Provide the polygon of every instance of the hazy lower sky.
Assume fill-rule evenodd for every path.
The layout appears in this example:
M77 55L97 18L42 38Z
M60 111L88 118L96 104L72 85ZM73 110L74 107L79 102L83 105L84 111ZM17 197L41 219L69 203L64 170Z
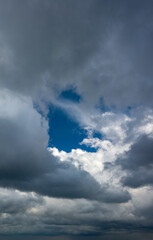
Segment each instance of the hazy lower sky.
M153 234L153 78L153 0L10 0L0 0L0 239L9 240L79 240L113 240L128 239L153 240Z

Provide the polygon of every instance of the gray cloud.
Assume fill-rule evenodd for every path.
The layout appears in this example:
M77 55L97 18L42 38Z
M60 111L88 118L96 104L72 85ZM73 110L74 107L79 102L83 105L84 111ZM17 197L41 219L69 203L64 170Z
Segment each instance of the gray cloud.
M24 214L25 212L33 207L35 207L40 206L44 204L44 201L42 197L35 195L36 196L32 196L32 194L27 195L25 194L23 195L18 193L18 192L6 190L1 189L0 198L0 214L9 214L13 216L14 215L20 214Z
M152 1L110 1L78 1L74 3L68 0L64 1L31 1L21 2L17 0L14 2L8 0L6 1L1 1L0 14L1 23L0 25L2 57L0 65L1 71L1 87L5 87L21 91L25 94L29 94L40 99L40 95L49 99L55 96L68 86L76 86L76 91L83 95L84 103L90 107L98 103L100 98L103 97L106 104L127 105L139 104L152 105L152 77L153 75L151 63L153 59L151 54L152 42L152 38L153 6Z
M125 157L123 159L119 159L115 162L120 165L121 165L122 169L127 171L127 174L122 179L123 184L127 186L135 188L150 184L153 184L153 176L152 172L153 168L153 147L152 149L153 143L153 139L146 136L144 136L139 139L137 143L136 143L131 147L130 151L126 153Z
M128 186L134 188L136 188L148 185L153 184L153 182L152 167L151 170L141 169L137 171L128 172L126 177L124 177L122 178L122 182L124 186Z
M18 0L14 5L11 1L1 3L1 16L5 24L1 25L2 35L13 53L13 76L7 77L7 81L3 80L3 75L1 83L5 86L17 89L21 91L29 92L29 90L33 92L34 88L38 88L43 87L44 81L53 87L57 85L59 87L67 84L71 84L75 79L71 80L84 65L88 60L88 58L96 48L95 44L97 37L97 33L98 19L94 19L95 15L90 10L93 4L91 1L84 3L80 2L72 4L69 0L64 2L48 1L49 0L43 2L39 1L27 1L21 4ZM49 73L49 80L47 77L43 80L42 78L45 73ZM93 43L95 47L92 49Z
M18 210L15 215L10 212L0 219L1 229L0 234L8 234L13 233L22 235L23 234L33 235L50 236L59 236L66 235L64 236L75 238L75 234L77 237L90 236L95 236L93 237L104 235L113 234L115 235L120 233L122 237L123 232L127 233L127 229L131 233L143 230L147 232L152 227L151 223L148 227L145 222L140 219L136 221L134 220L130 220L128 214L124 211L124 215L121 217L119 213L121 209L119 205L111 205L103 204L96 202L91 202L83 199L77 200L73 200L54 199L50 199L49 205L47 205L44 200L43 204L38 202L34 206L36 211L28 211L21 214ZM144 217L142 214L143 209L137 209L137 215L140 214ZM27 205L27 209L30 210L32 207ZM20 198L24 203L24 200L21 196ZM27 195L26 199L31 199ZM16 200L16 204L20 203ZM20 228L18 227L23 226Z

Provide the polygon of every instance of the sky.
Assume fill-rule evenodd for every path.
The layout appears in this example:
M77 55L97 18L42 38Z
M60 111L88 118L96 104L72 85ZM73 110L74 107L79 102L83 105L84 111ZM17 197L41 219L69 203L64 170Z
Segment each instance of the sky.
M76 0L0 0L0 239L9 240L87 240L123 240L153 240L153 93L153 0Z

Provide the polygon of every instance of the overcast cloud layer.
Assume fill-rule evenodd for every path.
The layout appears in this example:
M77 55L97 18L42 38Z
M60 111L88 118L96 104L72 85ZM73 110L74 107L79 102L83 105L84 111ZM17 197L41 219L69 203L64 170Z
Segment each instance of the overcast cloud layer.
M153 239L153 220L152 216L153 206L153 92L153 46L153 0L76 0L0 0L0 238L9 239L70 239L143 239L148 240ZM49 127L53 117L49 113L52 107L64 112L71 120L77 122L80 129L86 131L86 136L80 144L80 148L73 149L69 152L48 145L52 134ZM62 97L62 91L70 91L77 94L79 101ZM88 150L82 150L82 146L86 146ZM65 127L61 121L61 129ZM90 148L95 149L92 153Z

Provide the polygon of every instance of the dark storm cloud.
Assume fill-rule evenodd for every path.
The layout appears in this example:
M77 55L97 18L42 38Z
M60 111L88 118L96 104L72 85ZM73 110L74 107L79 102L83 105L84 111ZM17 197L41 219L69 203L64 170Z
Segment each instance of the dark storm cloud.
M91 105L96 104L102 96L106 104L131 105L140 103L149 105L152 104L152 96L153 86L152 82L153 72L151 64L153 60L152 54L153 24L153 4L151 0L143 1L139 0L95 1L71 1L67 0L63 1L18 1L19 0L12 1L8 0L0 2L0 46L1 56L0 67L1 71L0 82L1 87L5 87L21 91L34 97L35 93L44 97L49 98L68 86L75 85L77 90L83 97L84 101Z
M122 169L126 171L127 171L127 175L124 177L122 179L123 184L127 186L135 188L143 186L150 184L153 184L153 139L146 136L142 136L140 140L132 146L130 151L126 153L126 154L125 158L117 160L117 164L121 165Z
M140 169L137 171L128 172L126 177L124 177L122 178L122 182L124 186L128 186L134 188L142 187L143 186L153 184L153 172L152 174L153 169L151 167L151 170L144 169Z
M148 137L149 136L142 136L138 141L138 142L134 144L131 148L131 150L127 153L128 155L128 159L118 160L118 162L122 164L123 169L136 170L137 170L140 168L145 168L150 169L153 165L153 139Z
M91 1L85 2L80 1L76 2L72 2L68 0L64 1L50 1L14 1L1 2L1 17L3 24L0 25L1 30L5 40L8 45L13 52L13 66L14 64L12 80L10 76L9 76L6 83L2 75L1 80L2 85L13 88L28 91L37 87L42 87L42 75L48 72L49 74L49 83L55 85L63 82L71 81L67 83L71 84L72 71L74 76L79 67L80 71L87 60L98 47L97 35L98 21L97 17L92 13L91 8L93 4Z

